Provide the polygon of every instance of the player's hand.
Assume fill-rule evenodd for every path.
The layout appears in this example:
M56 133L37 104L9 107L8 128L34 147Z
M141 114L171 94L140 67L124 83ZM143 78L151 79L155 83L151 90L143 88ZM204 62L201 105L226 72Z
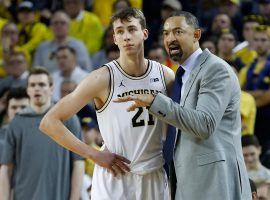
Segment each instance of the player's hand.
M147 107L151 105L155 97L151 94L145 94L141 95L131 95L123 97L119 97L116 99L112 101L118 103L124 102L133 101L135 102L129 107L127 109L128 113L129 111L133 111L137 108L142 107Z
M130 171L130 169L127 164L130 164L130 161L124 157L110 152L107 150L103 150L105 151L97 151L94 157L93 156L93 161L100 166L105 168L109 170L114 176L116 176L120 174L125 174L125 173Z

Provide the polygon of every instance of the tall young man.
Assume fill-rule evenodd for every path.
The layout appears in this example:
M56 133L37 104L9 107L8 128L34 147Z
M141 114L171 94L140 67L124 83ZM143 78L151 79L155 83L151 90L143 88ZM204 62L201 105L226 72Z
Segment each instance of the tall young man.
M112 23L114 31L114 40L120 50L120 57L97 70L92 73L82 81L75 91L64 98L52 109L47 114L44 118L40 126L41 130L65 147L83 156L94 160L97 164L94 171L93 179L92 194L91 198L94 200L109 199L154 199L159 200L168 199L168 187L166 178L162 167L164 163L162 155L162 136L163 124L151 115L149 115L147 108L140 108L131 113L127 113L124 106L112 102L112 99L130 94L152 94L161 93L166 94L174 78L174 73L169 69L156 62L148 60L144 58L144 41L148 36L148 32L146 28L145 18L142 12L136 9L129 8L116 13L112 18ZM102 136L104 140L104 145L109 151L97 151L78 140L66 129L62 122L80 110L80 109L91 100L94 100L97 110L97 116ZM131 170L126 176L119 176L115 177L104 168L110 170L114 175Z

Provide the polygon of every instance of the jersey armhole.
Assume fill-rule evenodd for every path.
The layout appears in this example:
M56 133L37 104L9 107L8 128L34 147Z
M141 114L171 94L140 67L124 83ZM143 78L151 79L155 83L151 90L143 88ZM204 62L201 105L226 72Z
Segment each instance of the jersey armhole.
M113 95L114 89L114 78L113 71L110 65L108 64L103 65L108 68L110 77L110 86L109 84L110 89L108 97L105 103L100 109L96 109L96 112L99 113L100 113L105 110L108 105L111 101Z

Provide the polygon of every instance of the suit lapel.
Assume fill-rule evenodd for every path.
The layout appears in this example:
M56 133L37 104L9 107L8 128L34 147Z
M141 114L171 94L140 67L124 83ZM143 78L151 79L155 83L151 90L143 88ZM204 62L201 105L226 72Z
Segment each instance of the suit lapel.
M207 58L210 54L210 53L208 49L205 49L200 56L198 60L196 65L191 72L188 80L185 85L185 91L182 97L181 96L180 106L183 106L185 103L187 97L194 82L198 74L203 66L203 65Z

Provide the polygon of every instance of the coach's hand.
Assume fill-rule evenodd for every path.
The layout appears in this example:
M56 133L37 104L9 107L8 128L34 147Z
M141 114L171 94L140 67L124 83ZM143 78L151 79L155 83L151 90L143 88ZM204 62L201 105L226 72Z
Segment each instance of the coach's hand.
M107 169L115 176L116 176L119 174L125 174L125 173L130 171L130 169L127 164L130 164L130 161L124 157L110 152L107 150L103 150L105 151L98 151L96 152L94 158L93 156L93 161L97 164Z
M123 97L119 97L116 99L112 101L118 103L124 102L133 101L135 102L129 107L127 109L128 113L129 111L133 111L137 108L142 107L147 107L151 105L155 97L154 95L150 94L145 94L141 95L142 94L138 95L131 95Z

